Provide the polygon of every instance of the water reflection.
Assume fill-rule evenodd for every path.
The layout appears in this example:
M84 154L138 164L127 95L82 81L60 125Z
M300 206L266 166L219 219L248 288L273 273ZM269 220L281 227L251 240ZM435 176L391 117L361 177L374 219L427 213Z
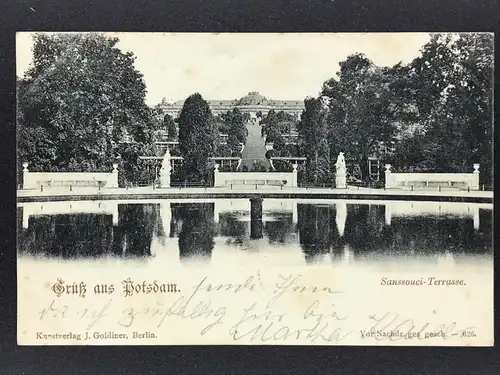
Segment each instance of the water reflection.
M174 228L178 231L178 240L179 256L181 260L192 258L201 258L210 259L214 248L215 227L214 222L214 205L209 203L196 204L196 203L188 204L177 204L172 206L173 218L179 225Z
M157 212L156 205L146 204L144 205L117 205L119 222L114 222L114 215L91 213L51 213L47 209L45 214L30 217L28 229L18 223L18 251L20 255L29 254L48 257L77 258L110 256L143 257L151 255L151 239L158 234L156 230ZM22 212L27 209L23 207L18 210L18 219L29 216Z
M323 255L330 252L334 253L340 251L342 246L341 241L335 221L336 216L333 208L328 205L314 205L307 204L298 206L298 218L299 238L301 247L305 255L306 262L313 262Z
M36 256L64 258L132 257L142 259L153 259L157 262L168 261L200 260L207 262L228 257L246 257L251 249L251 257L263 256L267 261L271 256L285 264L300 255L303 263L323 262L348 264L365 259L388 259L420 256L448 262L458 254L492 256L492 205L456 203L402 202L371 202L329 201L313 203L301 201L267 199L260 203L252 203L247 199L205 202L157 201L151 203L89 202L20 203L18 210L18 256Z

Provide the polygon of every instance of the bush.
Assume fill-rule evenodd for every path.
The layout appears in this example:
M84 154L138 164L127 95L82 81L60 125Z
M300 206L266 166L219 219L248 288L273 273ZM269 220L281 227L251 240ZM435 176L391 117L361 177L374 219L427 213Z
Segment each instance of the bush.
M261 161L257 161L252 165L251 172L267 172L267 168Z
M232 156L233 152L231 148L227 145L220 145L217 153L219 157L220 156L225 157Z
M288 161L280 160L279 160L272 161L276 171L279 172L292 172L293 170L293 168L292 164Z
M267 151L265 155L266 159L268 160L273 157L276 157L277 156L277 152L273 149L271 149Z

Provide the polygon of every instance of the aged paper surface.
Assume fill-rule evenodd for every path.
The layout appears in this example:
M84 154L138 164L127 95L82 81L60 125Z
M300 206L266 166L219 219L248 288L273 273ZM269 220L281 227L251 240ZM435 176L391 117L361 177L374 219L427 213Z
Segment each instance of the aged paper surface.
M175 138L155 138L156 156L137 154L151 164L142 169L153 176L150 180L124 180L120 175L127 166L111 159L108 172L77 171L75 159L68 158L69 169L47 169L50 164L62 159L53 140L42 143L46 133L39 132L20 143L23 157L18 196L18 344L23 345L351 345L374 346L493 346L493 297L492 192L483 176L487 171L466 161L466 171L439 171L432 174L391 172L389 146L368 161L369 184L363 185L359 165L354 164L349 142L332 151L328 172L335 177L313 185L306 169L317 168L307 150L277 154L266 163L273 142L266 140L261 119L270 109L289 114L288 123L306 121L304 98L319 95L329 97L322 108L332 111L335 95L324 82L337 75L339 63L357 52L371 58L374 78L378 68L411 63L431 37L427 34L147 34L109 33L120 40L118 48L136 54L135 66L144 76L147 106L176 119L187 96L200 91L215 117L237 107L245 114L246 137L241 150L231 150L226 158L216 154L211 185L190 185L184 180L176 181L181 159ZM27 109L20 118L27 124L33 110L45 117L44 104L52 89L59 90L48 108L74 108L60 103L83 95L89 114L93 101L108 103L99 98L87 99L85 90L61 94L64 84L44 85L44 79L63 64L68 55L53 61L44 76L32 71L21 100ZM31 66L31 33L19 33L18 38L18 78ZM66 124L85 118L85 110L72 117L59 114L50 120L63 135ZM285 145L304 142L301 128L297 134L287 129L281 136ZM82 69L91 58L87 56L67 71ZM386 189L390 179L407 178L395 188ZM168 59L160 58L162 48L178 51ZM232 143L221 130L219 144ZM396 89L381 92L390 102ZM257 168L257 160L267 166L267 173ZM86 138L71 125L77 140ZM77 142L67 153L78 153ZM73 140L60 137L61 145ZM361 109L369 107L352 99ZM190 148L203 147L200 141Z
M353 252L346 248L330 259L330 254L321 255L315 264L306 265L299 243L288 242L286 253L281 253L279 248L259 255L258 245L249 245L244 254L234 253L227 239L215 238L215 245L208 265L205 259L179 259L178 238L170 237L162 244L157 237L150 245L153 256L146 259L116 259L112 256L91 260L18 259L18 339L20 344L40 345L44 344L155 345L232 344L337 345L396 345L487 346L493 344L493 270L491 258L484 256L473 257L444 254L433 257L422 255L392 257L388 256L353 258ZM466 210L474 204L454 203ZM402 202L388 202L393 207Z

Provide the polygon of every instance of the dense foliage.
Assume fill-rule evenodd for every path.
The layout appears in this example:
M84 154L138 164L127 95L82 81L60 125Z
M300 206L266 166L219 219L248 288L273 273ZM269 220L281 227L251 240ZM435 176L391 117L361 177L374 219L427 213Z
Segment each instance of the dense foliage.
M457 37L435 35L423 48L422 55L406 67L404 73L407 77L409 91L415 107L417 132L408 137L404 137L396 153L394 160L394 164L415 165L422 169L432 168L444 171L453 168L470 168L473 163L481 163L481 177L484 183L492 183L492 141L493 123L492 119L493 103L493 40L491 34L464 34ZM411 150L409 154L405 148Z
M272 142L274 150L266 154L267 159L274 156L305 156L308 162L298 170L303 184L332 184L335 172L335 162L339 152L345 152L349 176L369 180L368 157L374 157L392 164L395 170L431 171L472 171L472 163L481 163L481 183L492 184L493 39L492 34L471 34L434 34L422 48L420 55L411 62L390 67L379 67L362 54L351 55L341 62L336 76L325 81L317 98L306 98L304 110L298 122L292 115L271 110L267 114L257 113L266 142ZM26 74L18 79L18 103L17 122L19 163L29 161L31 171L109 171L118 154L122 158L120 178L123 182L151 179L151 167L138 156L154 154L154 130L163 130L169 141L179 139L179 146L170 151L184 157L182 168L177 169L173 178L188 182L208 182L212 176L211 156L240 156L240 143L246 143L248 115L235 108L214 118L207 102L197 93L186 99L178 120L160 113L160 107L149 109L145 103L146 88L141 73L134 68L134 54L122 52L117 46L119 40L97 33L39 34L34 36L33 62ZM284 135L296 130L299 134L299 146L286 144ZM278 170L291 170L291 164L285 161L275 161ZM220 145L219 132L228 134L228 145ZM251 168L259 170L265 168L259 164Z
M491 34L465 34L461 35L433 35L431 39L421 50L421 55L406 65L398 64L389 68L377 66L362 54L355 54L342 61L337 76L324 82L319 99L306 99L305 108L298 127L301 141L301 154L308 158L305 178L308 183L327 182L332 173L337 156L340 151L344 152L349 165L348 172L357 174L363 181L368 179L368 157L373 156L390 163L397 169L421 170L438 172L447 171L472 171L472 163L481 163L481 183L492 183L492 149L493 47ZM394 147L393 152L387 152L387 147Z
M328 139L328 124L327 120L328 112L322 98L309 98L305 100L305 109L302 114L301 119L298 126L301 154L307 158L302 182L310 184L318 184L331 181L330 145Z
M186 99L178 119L179 129L179 135L178 133L180 153L184 158L180 174L180 180L189 183L204 183L209 181L213 178L212 164L209 158L214 156L219 142L219 135L216 122L207 103L200 94L196 93Z
M165 114L163 121L163 128L167 133L167 140L169 141L173 141L177 139L177 128L173 118L169 114Z
M152 120L151 111L145 103L146 88L142 76L134 67L134 57L132 53L124 53L117 48L118 38L110 38L98 33L79 34L35 34L32 65L23 77L18 78L18 161L29 161L31 171L110 171L116 156L122 154L125 177L137 178L136 173L144 170L136 156L152 154ZM127 138L135 143L122 143Z
M228 135L228 140L226 145L221 145L217 151L217 156L232 156L237 157L241 155L241 144L246 144L248 132L246 125L249 120L249 113L242 113L237 107L232 110L221 114L216 117L216 119L218 126L220 132Z
M261 126L261 130L263 137L265 134L267 143L274 143L274 149L278 144L278 149L281 149L280 145L285 146L281 135L289 133L296 129L296 120L294 116L286 113L282 111L277 112L272 109L265 115L261 116L262 118L260 122Z

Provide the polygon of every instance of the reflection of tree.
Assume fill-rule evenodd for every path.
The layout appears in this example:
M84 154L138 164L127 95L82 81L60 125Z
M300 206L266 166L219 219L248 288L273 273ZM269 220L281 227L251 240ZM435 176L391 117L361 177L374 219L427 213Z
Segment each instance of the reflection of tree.
M493 229L493 210L479 209L479 215L480 225L479 229L472 238L474 242L471 247L471 249L477 249L483 252L491 252L493 247L492 241Z
M359 252L371 252L378 249L385 249L388 241L388 232L384 229L385 217L385 207L381 205L347 205L348 214L346 221L345 237L346 241L350 246L354 253Z
M166 235L166 231L170 229L171 223L166 223L163 221L164 219L162 216L162 209L160 205L161 204L158 204L154 206L155 216L157 220L155 227L155 231L154 235L158 240L161 245L165 245ZM168 229L164 227L164 224L169 225ZM169 205L167 209L170 209Z
M180 204L175 211L182 221L182 227L179 236L179 246L180 258L201 257L209 257L210 259L214 245L215 227L213 219L214 203L191 203L189 204Z
M80 214L43 216L31 217L29 229L19 228L18 243L18 249L21 254L28 254L67 258L92 257L99 256L111 252L113 239L112 225L110 216L94 214Z
M474 231L472 218L462 218L446 216L430 216L408 217L392 218L391 229L393 235L393 240L390 248L391 252L400 253L413 253L425 255L449 252L457 254L460 253L482 253L491 251L492 246L491 231L491 210L489 215L484 215L486 227L478 233ZM486 224L489 221L490 225Z
M306 205L298 204L298 223L300 242L303 251L307 262L311 261L318 256L324 254L329 253L331 248L338 240L338 235L336 231L335 220L335 214L333 207L325 206Z
M419 255L437 254L447 252L457 253L484 252L491 251L492 245L491 236L492 232L491 225L492 221L491 212L480 210L480 218L481 226L479 231L474 231L472 218L463 218L452 216L427 215L406 217L392 217L390 226L384 226L384 206L378 205L348 205L348 214L346 222L345 240L355 254L376 254Z
M154 233L158 216L156 205L149 205L131 204L129 205L119 205L119 225L114 228L114 236L113 253L118 254L129 256L145 256L150 255L150 247Z
M230 214L225 214L221 214L219 219L220 225L220 232L221 236L230 237L230 240L227 241L238 245L242 245L245 241L248 234L248 222L238 220L236 217Z
M150 255L150 247L154 233L157 213L154 205L119 205L119 222L118 226L112 226L112 216L101 214L65 214L46 216L35 216L31 218L29 229L19 228L19 253L35 254L67 258L94 257L110 254L140 257Z
M279 244L285 244L293 231L293 227L294 225L290 216L280 216L276 218L278 220L268 221L265 222L264 231L268 239L270 244L278 243Z

